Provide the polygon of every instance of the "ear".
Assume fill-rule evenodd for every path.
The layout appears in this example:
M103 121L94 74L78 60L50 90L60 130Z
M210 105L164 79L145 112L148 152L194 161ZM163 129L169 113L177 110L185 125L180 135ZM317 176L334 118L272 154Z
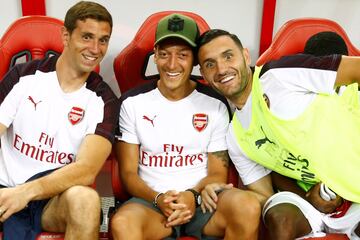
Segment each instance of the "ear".
M155 46L153 50L154 54L154 62L156 65L157 61L157 56L158 58L157 51L157 46Z
M61 35L64 46L64 47L69 45L68 44L70 38L70 34L68 30L67 31L66 27L63 26L61 29Z
M243 51L243 56L245 60L247 65L250 65L251 63L251 58L249 52L250 51L246 48L243 48L242 53Z

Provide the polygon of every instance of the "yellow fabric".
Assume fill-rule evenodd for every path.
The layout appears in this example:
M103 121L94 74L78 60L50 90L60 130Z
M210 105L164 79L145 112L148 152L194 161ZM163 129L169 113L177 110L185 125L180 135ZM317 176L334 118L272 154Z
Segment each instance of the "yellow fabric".
M343 96L324 94L319 94L306 110L296 119L288 120L283 120L273 115L266 105L259 81L260 68L256 68L253 79L252 96L252 118L249 129L243 129L235 114L232 122L237 142L248 157L262 165L283 175L312 184L320 181L325 183L328 187L344 198L354 202L360 202L360 112L357 89L357 84L349 85Z

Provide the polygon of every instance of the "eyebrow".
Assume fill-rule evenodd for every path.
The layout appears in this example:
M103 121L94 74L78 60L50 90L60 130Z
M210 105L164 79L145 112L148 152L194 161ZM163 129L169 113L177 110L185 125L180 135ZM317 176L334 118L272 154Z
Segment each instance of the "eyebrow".
M222 52L221 51L221 55L223 55L229 53L233 51L232 49L228 49L226 50ZM207 61L212 61L215 59L211 58L207 58L201 63L209 62Z

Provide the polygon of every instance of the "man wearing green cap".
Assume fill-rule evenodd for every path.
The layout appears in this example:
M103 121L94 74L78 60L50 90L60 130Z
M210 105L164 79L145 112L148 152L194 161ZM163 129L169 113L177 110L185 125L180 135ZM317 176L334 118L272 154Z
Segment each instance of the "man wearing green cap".
M194 50L199 33L196 21L181 14L172 14L160 20L157 27L154 49L154 57L160 77L160 79L123 94L121 99L118 140L116 150L119 160L121 177L126 189L133 197L118 210L112 221L112 233L115 239L163 239L167 237L175 238L182 235L193 236L206 240L205 236L224 237L230 239L257 239L257 235L260 213L260 203L254 194L234 188L226 183L229 160L227 153L225 137L229 121L229 112L226 100L210 88L189 79L194 65Z

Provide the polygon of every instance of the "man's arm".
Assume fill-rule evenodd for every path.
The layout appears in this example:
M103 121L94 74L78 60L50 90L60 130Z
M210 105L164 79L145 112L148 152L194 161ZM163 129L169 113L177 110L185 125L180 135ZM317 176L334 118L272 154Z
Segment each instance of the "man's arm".
M98 135L87 135L82 142L76 157L76 161L57 170L48 175L30 182L23 184L13 188L0 189L0 207L7 212L2 216L2 220L7 218L12 214L24 208L29 201L49 198L59 194L69 188L75 185L89 185L93 183L104 162L111 152L111 142L107 139Z
M271 175L273 185L275 188L276 189L282 191L289 191L295 193L303 198L305 198L306 192L298 185L296 180L295 179L289 178L278 173L274 172L272 172Z
M2 135L6 130L7 128L4 124L0 123L0 136L2 136Z
M121 180L128 193L133 196L141 198L150 202L152 202L158 193L151 188L142 180L138 174L139 144L133 144L127 143L123 141L118 141L115 146L116 153L119 164L119 171ZM173 202L177 200L178 194L174 191L168 191L157 198L157 205L167 218L175 209L182 209L185 207L181 204L177 204Z
M117 141L115 147L117 159L119 163L119 171L121 180L128 193L133 196L141 198L146 200L152 202L157 194L157 192L152 189L142 180L138 174L139 149L139 145L135 144L127 143L123 141Z
M207 176L200 180L200 181L197 185L193 187L194 190L201 193L203 201L201 206L204 212L205 208L211 211L216 209L217 195L216 191L221 190L233 187L226 184L228 171L229 162L229 158L228 154L226 150L223 151L220 151L208 153L208 172ZM194 213L195 209L195 202L193 194L189 191L185 191L180 193L178 202L183 203L187 206L187 209Z
M335 84L337 86L348 85L353 83L356 82L360 84L360 57L342 56L342 57L337 73Z
M269 174L252 183L246 186L248 189L254 193L260 202L262 206L264 205L266 201L270 196L274 194L273 188L272 186L271 175Z

